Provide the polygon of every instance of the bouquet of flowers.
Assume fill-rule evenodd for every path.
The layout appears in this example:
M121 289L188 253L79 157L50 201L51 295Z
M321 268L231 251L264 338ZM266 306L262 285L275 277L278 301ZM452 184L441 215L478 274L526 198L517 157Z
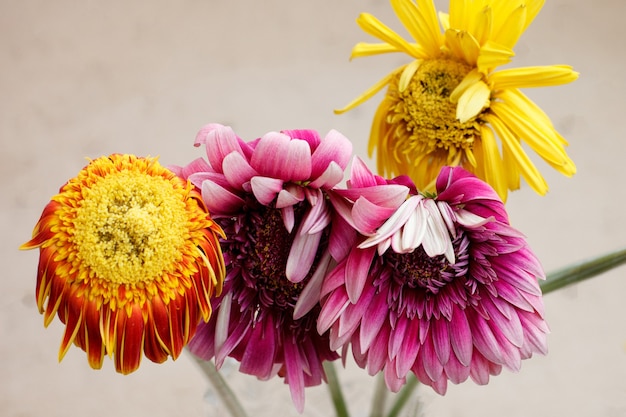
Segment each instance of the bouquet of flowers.
M352 58L395 52L409 54L409 59L337 113L348 111L385 90L372 122L368 153L376 155L377 173L353 153L352 141L335 129L323 134L311 129L271 131L247 141L229 127L215 122L202 127L193 143L206 154L182 166L162 166L156 158L116 153L93 159L52 198L23 249L40 249L35 300L47 326L57 317L65 326L59 356L61 360L72 344L86 352L89 365L98 370L109 355L120 374L136 372L143 356L157 364L177 357L186 349L196 359L233 417L247 414L219 371L227 359L236 361L239 372L265 380L280 378L288 385L295 410L304 411L306 387L328 384L337 416L349 416L335 364L353 360L368 376L379 376L370 416L398 416L419 383L444 396L449 385L471 380L482 386L503 370L518 372L524 359L547 352L547 333L542 295L623 264L626 260L624 249L547 275L521 232L510 223L505 204L509 193L520 188L521 178L540 196L548 192L548 185L524 148L529 148L555 170L570 177L577 169L565 150L567 143L546 115L521 89L567 84L579 76L569 65L558 65L500 69L512 60L514 44L544 6L541 0L451 0L448 13L437 13L432 0L391 0L391 6L412 39L406 40L369 13L357 17L359 27L382 42L356 44ZM385 400L387 391L399 393L390 407Z

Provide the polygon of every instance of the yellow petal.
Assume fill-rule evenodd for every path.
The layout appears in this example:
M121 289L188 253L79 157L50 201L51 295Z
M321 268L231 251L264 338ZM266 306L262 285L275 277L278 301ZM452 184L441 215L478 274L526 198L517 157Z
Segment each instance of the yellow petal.
M469 86L469 87L461 96L458 101L456 112L456 117L461 123L465 123L476 116L485 108L489 106L491 90L489 88L483 81L479 81Z
M341 114L346 112L354 108L363 103L375 95L379 91L390 83L390 81L406 66L402 66L389 74L375 84L343 108L334 110L334 114Z
M386 43L370 43L360 42L355 45L352 50L350 58L351 60L355 58L363 57L386 53L401 52L405 51L401 50L394 46Z
M493 85L493 89L520 88L543 87L565 84L573 81L577 79L579 74L573 70L571 66L565 65L553 65L551 66L537 66L508 69L496 72L490 75L489 80Z
M423 55L423 51L408 42L372 15L368 13L362 13L357 19L357 24L367 33L399 49L416 58L426 58Z
M524 27L524 31L530 25L536 16L542 8L546 0L526 0L526 6L527 10L526 17L526 21Z
M499 44L510 48L514 47L525 28L527 8L522 4L511 12L506 14L497 12L494 8L493 31L491 38L492 41Z
M402 92L407 88L413 76L419 67L421 61L415 60L409 64L405 66L405 68L400 77L398 87L399 91Z
M450 27L450 17L448 13L443 12L439 11L438 14L439 20L444 31L449 29Z
M475 69L468 73L450 95L450 101L455 104L459 99L465 92L470 86L482 80L482 74Z
M492 28L492 9L489 5L480 10L474 20L474 24L470 32L480 45L485 44L488 40L491 34Z
M531 161L528 156L522 148L519 140L500 118L495 115L488 115L484 116L488 123L492 126L502 142L503 146L503 150L507 150L510 154L512 160L519 169L522 175L526 181L538 194L543 195L547 192L548 188L547 184L540 173Z
M554 164L559 167L567 165L568 158L562 147L556 145L557 140L554 134L554 129L543 124L536 123L525 114L520 112L518 108L510 103L497 101L491 104L491 111L518 137L523 140L536 152L545 160Z
M477 61L477 67L482 73L487 74L493 69L499 66L504 65L510 62L512 57L515 55L512 49L498 44L491 41L488 41L481 47Z
M459 31L454 29L450 29L445 32L446 45L454 55L464 60L468 64L475 67L480 51L480 45L469 32L463 31Z
M506 176L502 162L502 158L492 129L488 126L484 124L480 126L480 141L482 145L482 153L484 160L485 181L491 185L501 198L505 201L507 196L507 185Z
M435 7L432 0L417 0L417 4L410 0L391 0L391 4L396 14L406 29L420 46L431 56L436 56L439 52L442 43L440 30Z

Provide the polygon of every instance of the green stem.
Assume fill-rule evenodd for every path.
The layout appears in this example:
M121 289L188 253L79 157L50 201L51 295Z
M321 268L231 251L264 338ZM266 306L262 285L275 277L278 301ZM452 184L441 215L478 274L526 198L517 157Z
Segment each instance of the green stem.
M230 387L218 371L213 362L200 359L191 353L191 356L199 366L202 371L206 375L218 396L232 417L247 417L247 415Z
M371 410L370 417L383 417L385 405L386 400L388 392L384 378L384 374L380 371L376 378L376 382L374 390L374 394L372 400Z
M387 417L397 417L404 407L413 392L418 385L418 381L414 374L412 373L407 375L407 382L401 390L396 397L395 401L391 409L387 415Z
M541 288L544 295L548 293L569 285L591 278L626 263L626 249L622 249L603 256L578 263L558 270L548 274L546 280L540 283Z
M323 365L327 378L327 385L330 392L331 396L335 409L337 417L349 417L349 415L339 381L336 372L333 362L325 361Z

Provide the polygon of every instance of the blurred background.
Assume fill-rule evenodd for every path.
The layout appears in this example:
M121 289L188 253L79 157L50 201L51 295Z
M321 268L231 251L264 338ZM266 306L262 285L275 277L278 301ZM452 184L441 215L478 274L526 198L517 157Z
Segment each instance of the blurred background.
M348 61L354 43L373 40L359 30L354 19L366 10L404 34L387 0L276 0L231 2L223 0L140 1L0 0L0 220L2 273L0 281L0 415L20 417L127 416L216 416L225 414L201 372L187 355L159 366L144 360L139 370L130 376L117 375L107 358L101 371L90 370L83 351L72 347L61 364L56 360L63 327L57 319L45 330L34 299L38 251L21 252L16 248L27 240L48 199L91 158L114 152L158 156L163 164L184 164L205 154L192 146L196 132L209 121L231 125L240 136L251 140L270 130L311 127L323 134L333 127L353 140L355 153L365 159L370 122L381 95L346 115L337 116L332 113L408 58L400 54ZM513 66L572 64L582 77L571 85L526 91L551 117L558 130L570 141L569 153L580 171L571 179L562 177L538 161L552 189L541 198L524 185L507 203L513 225L524 232L547 271L622 247L626 244L624 161L626 153L626 84L623 77L626 3L622 0L547 0L545 7L517 45ZM484 387L471 382L451 387L444 398L423 386L416 393L425 416L626 416L626 268L622 268L545 297L547 319L551 327L549 356L527 359L518 375L505 371ZM223 370L251 416L297 416L282 380L263 382L237 373L233 363ZM338 369L353 416L367 416L374 380L349 362L347 370ZM333 410L324 386L308 390L304 416L330 416ZM447 2L438 1L438 9L447 10Z

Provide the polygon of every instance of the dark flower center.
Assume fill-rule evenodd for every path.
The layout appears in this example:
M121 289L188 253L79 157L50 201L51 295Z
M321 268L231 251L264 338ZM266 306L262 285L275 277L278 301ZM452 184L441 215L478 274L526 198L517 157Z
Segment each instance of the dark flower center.
M462 231L453 242L455 257L455 263L450 263L444 255L429 257L421 246L409 253L399 254L390 249L381 257L379 265L381 272L377 273L378 278L373 282L381 291L387 291L389 305L399 315L406 314L409 318L427 316L448 316L452 304L459 304L463 309L472 298L472 287L468 273L469 265L469 239Z
M302 335L309 331L315 331L315 319L319 306L315 307L312 314L308 314L298 320L293 320L293 310L303 289L316 269L322 254L327 249L328 239L326 231L322 238L312 266L306 277L300 283L292 283L286 276L286 266L290 251L298 229L309 206L307 202L300 203L294 206L295 223L291 233L285 228L281 210L271 206L265 206L251 199L244 208L245 212L236 217L217 220L225 231L227 238L222 244L227 268L226 283L243 312L257 322L269 314L274 317L275 324L297 329L297 333Z
M285 273L289 252L295 237L296 228L290 233L285 229L280 210L263 206L260 213L259 221L253 222L251 231L255 231L256 242L251 260L253 273L256 278L255 284L259 292L259 297L263 298L262 302L265 306L276 305L282 307L289 306L293 308L303 287L303 283L293 283L288 280ZM296 218L301 218L302 204L296 210Z

